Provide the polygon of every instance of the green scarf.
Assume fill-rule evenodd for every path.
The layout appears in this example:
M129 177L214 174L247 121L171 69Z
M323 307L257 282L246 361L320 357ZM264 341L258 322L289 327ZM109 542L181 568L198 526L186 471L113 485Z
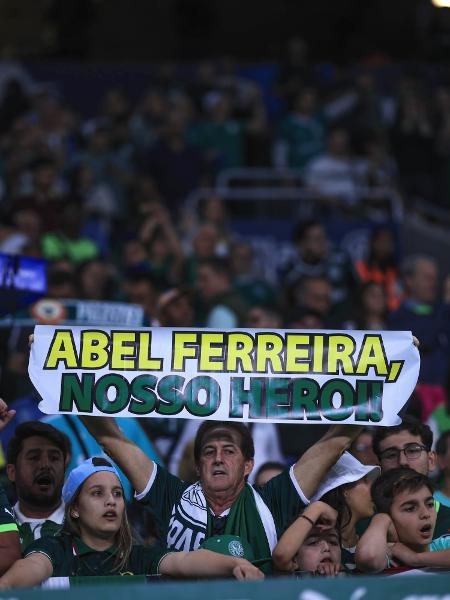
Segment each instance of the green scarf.
M253 491L250 485L246 484L244 488L232 505L230 512L226 520L225 528L223 533L229 535L236 535L244 539L249 543L253 550L255 558L254 562L266 574L271 572L271 554L269 545L262 521L257 507ZM213 535L213 525L211 511L208 507L207 516L207 539Z

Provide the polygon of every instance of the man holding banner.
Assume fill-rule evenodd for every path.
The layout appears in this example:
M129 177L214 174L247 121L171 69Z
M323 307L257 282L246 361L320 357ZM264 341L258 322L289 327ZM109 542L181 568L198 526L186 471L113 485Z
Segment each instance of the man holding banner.
M253 442L249 429L240 423L206 421L196 435L194 452L199 481L190 486L154 463L136 446L124 437L113 419L81 417L86 426L106 452L128 476L137 492L136 496L154 516L162 534L166 538L168 548L178 550L196 550L207 538L225 534L238 535L249 542L261 569L266 573L270 568L271 553L280 535L304 507L326 473L360 431L360 427L334 426L292 466L260 488L254 488L245 482L253 467Z
M409 332L318 332L237 330L221 331L188 329L106 330L79 328L66 329L37 326L30 359L30 377L43 398L40 407L44 412L79 414L91 434L128 477L141 500L153 514L169 548L179 550L195 550L208 538L220 535L239 536L253 548L255 560L265 562L265 572L270 568L270 556L279 536L309 501L326 473L366 424L391 425L399 422L398 412L411 393L418 376L419 356ZM112 415L185 417L206 420L197 432L194 455L199 481L192 485L183 482L157 465L123 435L113 419ZM245 482L253 467L253 440L244 422L264 422L319 423L334 424L317 444L306 451L294 465L257 490Z

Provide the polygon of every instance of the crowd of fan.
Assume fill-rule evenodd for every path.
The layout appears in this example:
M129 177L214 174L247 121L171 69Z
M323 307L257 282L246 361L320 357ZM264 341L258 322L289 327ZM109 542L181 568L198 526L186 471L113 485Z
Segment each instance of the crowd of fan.
M133 302L143 307L146 325L180 327L412 330L420 341L421 365L419 381L401 426L374 431L351 427L304 427L258 424L250 430L244 426L169 419L124 419L119 430L114 420L40 415L27 376L28 345L14 330L8 340L1 390L9 405L0 404L0 431L14 506L1 494L0 547L1 586L34 585L54 575L156 574L171 577L218 577L257 578L277 572L334 575L417 567L450 568L450 404L448 391L450 286L447 279L440 293L438 265L427 255L407 256L400 264L393 230L387 225L373 229L366 257L357 261L332 246L320 218L301 221L294 229L294 253L271 282L263 278L258 256L250 241L234 234L224 202L214 191L193 210L185 207L186 196L199 185L213 187L215 175L225 167L270 165L299 168L305 186L326 211L339 205L350 213L363 203L380 199L375 190L398 190L411 205L418 200L448 205L450 174L449 88L440 84L426 97L420 80L404 76L396 89L382 90L375 76L367 72L330 91L305 58L303 45L293 41L276 89L285 104L285 112L274 124L269 117L259 87L237 74L232 64L201 63L192 81L182 84L163 70L136 107L122 90L109 89L97 117L83 121L64 100L47 91L29 94L14 80L4 90L0 111L0 252L48 259L48 298ZM21 413L22 400L31 396L35 410L30 419L29 405ZM440 466L439 492L427 475L435 477Z
M418 568L450 569L450 430L441 437L434 452L431 428L407 414L400 425L369 431L357 426L333 426L289 467L271 461L259 468L254 485L247 482L254 466L255 445L249 428L241 423L205 421L199 429L193 445L196 481L191 484L171 474L122 433L113 419L105 417L80 417L82 423L115 463L106 456L95 456L83 461L64 476L72 455L69 437L48 423L29 421L18 425L7 449L7 477L14 486L17 501L12 508L4 491L0 486L0 588L36 586L52 577L82 577L124 575L140 575L173 578L204 578L233 576L242 580L260 579L267 575L334 576L374 573L392 574ZM139 511L127 504L117 464L132 484ZM0 429L13 421L16 413L0 400ZM442 486L437 493L430 477L438 463L443 475Z

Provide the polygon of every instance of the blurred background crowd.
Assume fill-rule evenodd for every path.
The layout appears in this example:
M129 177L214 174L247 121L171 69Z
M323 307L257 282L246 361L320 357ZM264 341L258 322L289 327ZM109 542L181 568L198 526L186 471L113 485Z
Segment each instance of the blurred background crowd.
M277 61L246 61L230 56L193 60L166 60L143 65L105 65L4 61L0 65L0 241L1 265L0 394L17 413L15 423L40 416L34 391L27 377L28 335L35 323L105 323L179 327L337 329L411 330L420 339L422 363L419 384L406 409L430 424L437 435L450 428L448 396L450 278L447 260L450 198L450 70L435 47L427 47L433 62L396 62L378 55L364 61L349 60L344 64L315 60L305 37L287 38ZM185 467L185 447L195 434L183 421L141 420L139 427L154 445L155 456L178 471ZM274 445L265 458L284 462L308 447L317 434L312 426L300 440L290 425L274 427ZM42 287L25 298L14 277L37 277L42 265ZM68 426L83 458L93 453L75 431ZM7 428L2 439L4 446L13 433Z

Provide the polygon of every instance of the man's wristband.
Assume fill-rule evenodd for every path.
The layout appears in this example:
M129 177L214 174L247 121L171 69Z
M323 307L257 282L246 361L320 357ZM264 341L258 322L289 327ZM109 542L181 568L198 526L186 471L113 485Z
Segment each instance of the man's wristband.
M315 522L310 518L307 516L303 514L299 516L301 517L299 518L303 518L307 520L311 525L312 526L314 527L315 526Z

